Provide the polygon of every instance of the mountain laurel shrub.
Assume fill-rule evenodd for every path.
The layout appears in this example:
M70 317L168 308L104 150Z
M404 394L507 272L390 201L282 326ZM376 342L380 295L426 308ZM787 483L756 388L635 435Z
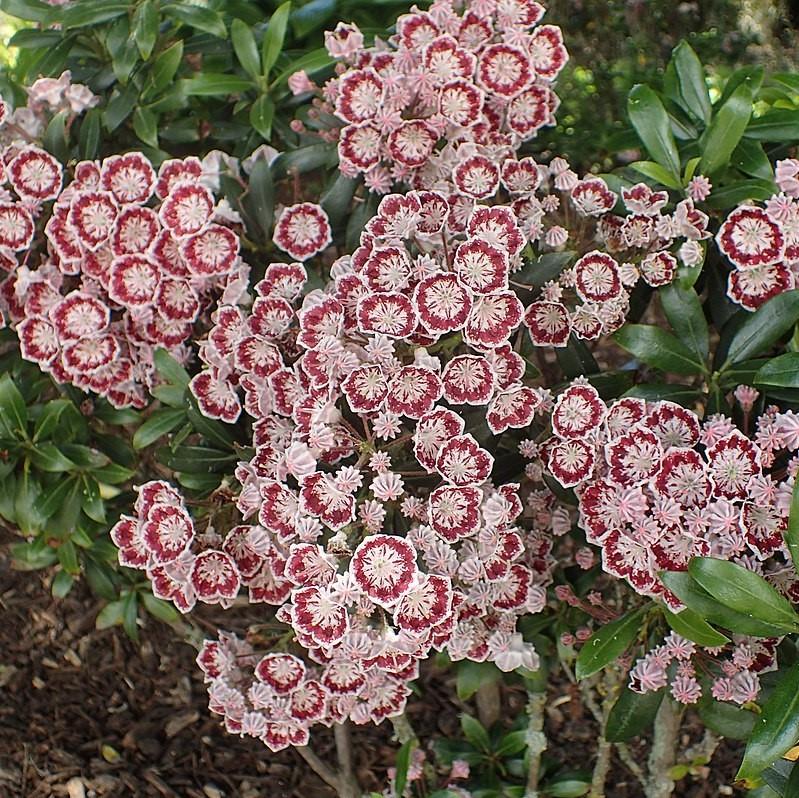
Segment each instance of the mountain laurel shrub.
M799 285L799 76L743 67L712 96L703 64L687 42L677 45L659 86L636 85L626 101L640 158L607 174L582 174L561 156L535 154L538 141L558 120L558 77L570 57L561 32L534 0L437 0L423 9L314 2L264 13L258 4L5 0L0 6L24 22L11 42L20 52L3 76L0 246L3 373L0 380L0 513L19 568L51 568L53 594L62 597L82 578L107 601L96 622L138 636L142 610L172 624L204 602L230 611L231 629L203 642L196 661L207 681L209 706L230 733L257 738L273 752L292 746L339 795L360 795L349 752L350 726L391 722L400 747L384 794L452 796L602 795L613 746L649 798L669 795L710 760L721 735L747 741L737 781L755 794L792 795L799 776L787 754L799 739L798 613ZM546 689L552 678L573 680L600 727L594 770L567 770L543 757ZM453 674L459 709L474 697L478 716L462 711L462 738L421 741L404 714L430 664ZM339 754L335 768L313 753L313 738L332 726ZM690 710L707 728L703 741L685 751L679 725ZM625 744L639 736L651 747L646 768L635 762ZM523 694L528 710L501 722L502 700ZM348 10L362 23L334 22Z

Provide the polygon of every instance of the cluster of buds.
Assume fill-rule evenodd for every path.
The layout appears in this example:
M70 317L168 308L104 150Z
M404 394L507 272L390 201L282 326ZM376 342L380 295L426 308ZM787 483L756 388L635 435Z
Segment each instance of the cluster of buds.
M721 226L717 236L718 245L733 267L728 279L728 295L731 300L752 312L773 297L795 287L799 270L799 183L799 161L787 160L778 163L777 180L782 192L768 199L762 207L750 204L741 206L732 212Z
M0 287L1 306L19 336L22 355L53 375L54 379L106 397L116 406L144 406L154 378L153 352L161 346L183 360L197 320L210 301L223 294L230 303L238 301L246 285L247 268L239 256L239 238L218 209L213 193L203 182L203 166L197 158L165 160L157 173L148 159L139 152L112 156L101 162L86 161L76 164L72 181L64 188L61 166L51 155L33 146L6 148L4 177L13 191L0 206L0 260L9 274ZM45 203L51 203L42 247L33 247L37 217L42 216Z

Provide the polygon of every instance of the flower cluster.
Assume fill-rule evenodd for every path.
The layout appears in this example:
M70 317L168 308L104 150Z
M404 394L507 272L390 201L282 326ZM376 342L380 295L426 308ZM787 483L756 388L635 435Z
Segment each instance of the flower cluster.
M154 382L153 351L161 346L184 360L183 345L190 339L196 320L209 301L225 291L226 301L237 302L246 285L247 268L239 256L239 240L203 180L202 163L196 158L165 160L157 173L147 158L138 152L112 156L101 162L78 162L71 182L62 189L62 168L51 155L35 147L7 148L3 178L13 190L0 205L0 259L9 276L1 284L2 307L19 336L22 355L62 382L105 396L116 406L144 406L147 401L146 389ZM43 214L43 205L53 201L38 262L33 253L36 217Z
M733 267L728 279L728 297L747 310L754 311L769 299L795 287L799 270L799 191L795 186L799 172L799 160L780 161L777 172L778 184L783 191L765 202L764 207L753 205L743 205L734 210L722 224L717 236L718 245Z
M794 468L786 479L770 471L779 452L795 452L799 447L796 415L771 408L759 420L754 441L740 433L726 416L711 416L702 423L692 411L667 401L652 403L625 397L608 406L587 382L577 381L557 397L552 414L552 435L539 449L550 473L564 488L574 488L579 497L580 523L589 542L601 548L603 570L627 581L642 595L661 596L676 607L679 603L658 578L658 571L684 571L691 557L703 556L760 562L784 556L783 534L789 513Z
M707 684L714 699L741 705L755 701L760 691L760 675L776 667L775 649L778 641L748 638L719 648L703 648L673 632L665 638L663 643L650 651L631 668L629 675L631 689L640 693L657 691L667 686L673 698L680 703L688 705L697 703L701 699ZM699 678L707 673L709 679Z
M342 23L325 37L329 53L341 61L337 76L323 87L320 110L337 116L343 125L329 134L337 137L341 171L352 176L363 174L369 190L386 194L396 182L413 186L455 190L473 197L489 197L499 186L499 163L545 126L553 124L558 101L551 85L569 59L558 26L540 24L546 9L535 0L504 0L500 2L437 0L428 11L413 10L397 19L396 36L367 48L358 27ZM299 72L290 84L298 93L316 88Z

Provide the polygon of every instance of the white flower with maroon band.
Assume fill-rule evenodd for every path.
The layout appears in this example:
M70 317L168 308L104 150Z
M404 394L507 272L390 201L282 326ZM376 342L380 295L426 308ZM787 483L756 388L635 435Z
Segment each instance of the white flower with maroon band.
M477 199L485 199L494 195L499 187L499 170L491 158L481 155L474 155L460 162L456 167L453 173L453 181L458 191L467 196Z
M112 362L120 352L120 346L117 338L111 334L74 341L64 346L62 352L62 363L67 370L84 374L91 374Z
M110 193L98 191L86 191L76 195L71 203L68 216L68 222L81 244L91 250L95 250L102 244L106 243L112 233L118 213L118 208Z
M5 247L13 251L19 251L28 249L32 243L35 227L33 219L29 211L20 205L5 203L0 203L0 246Z
M135 203L141 204L147 202L152 195L155 185L156 175L150 162L142 153L132 152L124 155L113 155L104 160L101 169L101 185L103 190L112 194L115 200L120 204Z
M169 504L156 504L147 511L146 520L142 528L142 538L155 562L160 563L172 562L187 550L194 538L194 526L191 518L182 507Z
M506 159L501 168L501 182L506 189L513 194L531 194L540 186L542 177L537 163L531 156L518 160Z
M342 528L353 521L355 517L355 499L350 493L339 490L329 476L319 471L304 478L300 492L300 506L302 511L316 516L327 526L335 531Z
M507 110L507 126L515 133L525 140L533 137L539 129L550 124L552 119L551 103L554 96L548 88L541 86L534 86L511 100Z
M508 255L512 257L520 253L526 243L513 210L501 206L493 207L477 206L471 214L468 221L468 232L471 238L484 240L507 251Z
M438 139L436 131L427 122L420 120L410 120L403 122L389 134L387 143L388 151L393 160L402 165L413 168L423 166L428 160Z
M382 132L379 126L372 122L366 122L356 125L349 125L343 129L338 145L338 151L340 159L355 166L360 171L366 171L380 162L381 158Z
M585 216L600 216L610 211L614 206L617 200L616 195L609 190L605 181L600 178L591 178L580 182L571 192L572 201L580 213Z
M750 269L733 271L729 274L727 296L747 310L754 311L770 299L795 287L796 279L791 269L783 263L779 263Z
M161 228L156 213L149 208L130 205L122 208L115 222L111 240L111 249L115 255L134 254L141 254L149 249L155 242Z
M110 309L96 298L83 292L73 291L51 308L50 317L61 340L75 340L96 335L106 330L110 320Z
M377 292L362 297L357 303L357 314L358 326L363 332L381 334L392 338L401 339L407 338L415 329L418 321L414 306L410 298L403 293L391 292Z
M446 35L437 38L428 45L425 49L423 61L424 73L432 78L435 85L439 86L460 78L471 78L474 71L476 60L475 56L459 46L456 40L450 36Z
M217 224L211 224L200 232L186 238L181 242L180 249L181 255L192 271L199 275L208 276L223 275L231 272L237 262L239 251L239 240L237 235L229 229Z
M159 270L157 264L147 257L138 255L124 255L115 259L111 266L109 285L109 297L123 306L142 306L150 304L153 300L159 283Z
M510 98L516 96L530 84L534 76L529 57L525 52L518 48L505 44L493 44L484 49L480 55L477 70L477 81L489 92L504 98Z
M241 583L240 575L232 557L225 552L211 549L202 552L195 558L190 575L190 580L198 599L208 603L217 603L222 601L234 599L238 593Z
M555 79L568 61L569 56L563 41L562 31L559 27L552 25L543 25L534 31L528 45L531 60L537 76L551 81Z
M438 102L438 110L440 115L449 122L459 127L470 127L476 124L482 117L485 98L484 93L472 83L466 80L453 80L442 87L439 93Z
M641 274L647 284L653 287L660 287L671 283L676 273L678 264L676 259L670 252L662 251L661 252L653 253L644 258L640 264L640 268Z
M462 328L465 324L473 303L471 294L454 273L440 273L424 278L416 286L413 299L419 318L426 329L433 333L446 333Z
M386 405L389 411L395 414L418 420L426 413L431 410L442 394L443 386L440 378L433 370L419 366L403 366L390 382Z
M524 313L524 323L528 330L533 344L537 346L550 346L561 347L566 346L571 332L571 322L567 308L562 304L558 302L537 301L532 303Z
M548 469L559 483L565 488L574 487L589 478L592 474L595 462L594 448L579 440L557 440L548 450Z
M254 669L254 675L260 681L270 686L277 695L286 695L292 693L305 679L307 670L303 661L293 655L282 653L270 653L261 658Z
M472 435L466 434L448 439L441 448L436 459L436 469L443 478L452 484L458 486L479 485L489 478L495 459L484 449L479 445Z
M518 384L514 384L495 394L486 411L486 421L490 430L495 434L499 434L510 428L523 429L529 426L533 419L537 410L541 407L541 398L532 388Z
M640 485L651 479L658 471L663 453L658 437L651 431L639 425L626 435L621 436L606 446L606 456L610 469L609 473L610 479L618 485L625 487Z
M715 495L730 499L745 498L746 488L751 478L760 470L759 453L753 443L739 431L735 430L708 448L706 455L708 459L708 472L712 481Z
M409 590L417 575L416 552L409 542L401 537L379 534L367 537L356 549L350 563L350 571L356 583L366 596L379 605L390 608Z
M274 243L296 260L302 262L325 249L332 242L331 229L327 215L319 205L306 202L286 207L278 219L273 238Z
M336 114L347 122L352 123L358 123L366 121L375 117L383 101L383 82L374 70L370 69L349 71L338 80L338 96L336 104Z
M181 184L198 184L202 175L202 162L194 156L190 156L184 159L168 159L162 162L159 168L157 179L154 189L156 196L160 199L165 199L175 187Z
M557 397L552 414L552 427L555 434L562 438L584 439L591 433L599 429L605 420L606 407L595 388L587 384L573 384Z
M21 352L24 359L36 362L43 366L51 363L60 351L59 340L55 327L44 319L35 317L28 317L17 326L16 331L19 339Z
M338 642L346 634L349 623L346 609L333 599L328 589L317 586L308 586L295 590L292 594L292 618L294 626L300 631L311 636L318 644L327 646Z
M370 288L374 291L400 291L408 287L411 275L411 261L406 249L395 246L374 248L364 263L361 273Z
M516 294L509 290L476 298L467 319L463 334L464 340L471 346L479 350L489 350L504 344L522 321L524 309Z
M454 270L463 284L478 294L489 294L507 289L508 285L509 265L509 259L507 251L482 240L474 238L466 241L459 246L453 261Z
M353 412L358 413L366 413L373 412L381 407L388 393L388 380L380 367L376 365L365 365L353 370L342 383L342 390Z
M584 301L603 302L621 296L623 290L617 261L608 254L595 250L580 258L574 266L574 278L575 290Z
M401 15L397 20L396 29L402 43L409 51L422 50L441 33L429 13L416 11L415 12Z
M475 535L480 528L481 521L479 509L483 497L479 488L468 486L458 487L451 485L442 485L431 493L428 502L428 522L434 531L449 543L456 543L459 539Z
M417 634L430 629L449 615L452 607L453 591L451 579L445 576L433 575L423 575L418 582L400 599L394 611L394 619L399 629Z
M494 390L494 375L491 366L484 357L472 355L460 355L451 359L446 365L442 374L442 379L445 399L452 404L460 404L483 405L487 403Z
M699 421L695 413L673 402L660 401L648 415L646 421L646 426L655 433L660 441L664 451L672 447L684 448L694 446L700 440L700 430Z
M20 198L28 202L39 203L56 198L62 189L62 168L60 163L51 155L43 150L33 147L24 148L6 167L6 174L12 186Z
M203 414L210 418L223 420L229 423L235 423L241 412L241 404L237 395L227 380L223 379L217 374L212 371L203 371L193 377L190 383L190 388Z
M162 224L178 237L182 237L197 233L205 227L211 220L215 204L213 196L209 189L199 184L182 183L174 188L165 199L159 211L159 217Z
M120 565L138 569L144 568L147 564L150 556L141 536L141 527L137 519L123 514L109 533L112 541L119 549L118 558Z
M303 723L312 722L323 718L328 697L326 689L316 680L307 679L291 694L290 711L292 718ZM294 731L291 741L292 745L307 745L309 737L307 729L301 728Z
M742 206L731 213L721 227L717 235L717 242L722 252L740 269L748 269L775 264L783 259L785 248L785 240L780 226L772 220L764 210L753 206Z
M199 299L189 283L185 280L175 279L162 279L156 292L154 301L157 309L166 319L187 321L194 320L199 312L200 306Z
M666 453L662 460L660 469L653 483L654 489L662 495L675 500L686 508L705 504L711 488L705 464L699 454L692 449L673 448Z
M441 448L447 440L462 433L465 427L465 422L460 416L448 409L438 407L422 415L417 424L413 436L415 457L425 470L431 473L435 470L436 458Z

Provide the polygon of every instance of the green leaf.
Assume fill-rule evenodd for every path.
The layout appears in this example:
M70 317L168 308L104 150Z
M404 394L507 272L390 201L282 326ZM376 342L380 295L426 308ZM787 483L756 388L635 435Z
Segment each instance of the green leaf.
M153 111L148 108L140 106L135 109L132 118L133 127L134 131L140 140L149 146L154 148L158 148L158 124L159 118Z
M687 607L677 613L672 613L669 609L664 607L663 614L670 628L682 636L704 647L724 646L730 639L711 626L698 614Z
M175 2L162 5L162 13L166 16L216 37L223 39L227 38L227 29L221 14L208 8L186 2Z
M186 410L181 408L163 408L156 410L136 431L132 441L135 449L140 450L145 448L176 428L186 420Z
M752 120L747 127L744 136L749 139L768 142L794 142L799 140L799 109L773 109L759 117Z
M709 176L726 166L739 143L750 119L753 107L753 93L751 83L747 81L740 84L716 112L710 124L700 140L700 148L702 156L699 166L699 173Z
M44 497L41 502L40 509L45 518L50 518L60 509L64 508L68 501L70 494L77 491L77 487L78 477L71 477L57 483Z
M108 132L112 132L118 128L131 114L139 101L138 91L133 82L131 82L120 91L116 91L108 102L105 109L103 118Z
M461 714L461 728L465 738L469 742L476 748L486 753L491 752L491 742L487 731L477 719L467 713Z
M628 111L632 124L651 157L678 180L680 172L680 159L671 129L668 115L659 97L650 87L638 83L631 91L628 98Z
M640 630L643 615L649 608L649 604L627 613L620 618L601 627L585 642L578 655L576 663L575 676L580 680L589 677L617 659L631 644L637 637Z
M230 426L216 420L207 418L199 410L196 404L196 400L192 396L187 412L187 417L195 431L199 433L206 441L213 443L225 449L232 449L234 445L235 439Z
M97 480L84 474L83 480L84 488L82 503L82 508L85 514L92 520L103 525L106 521L106 515L105 504L101 497Z
M262 75L268 77L282 50L284 42L292 4L289 0L278 7L271 17L262 42Z
M681 341L689 347L700 362L704 362L708 356L709 348L709 334L708 327L700 300L694 289L685 290L676 284L671 284L660 289L659 294L663 308L670 325Z
M625 392L624 396L644 399L648 401L660 401L664 400L671 401L686 407L691 408L695 406L700 397L699 391L695 388L665 383L648 383L635 386Z
M542 796L547 796L547 798L581 798L589 793L591 786L590 781L585 780L587 778L559 777L557 779L542 785L540 792ZM519 797L520 798L525 794L522 792Z
M126 481L134 477L135 471L112 462L111 464L95 469L92 473L99 483L103 483L107 485L115 485Z
M276 87L286 82L291 75L298 71L305 71L309 76L315 72L331 66L337 62L331 57L325 48L320 48L307 53L296 59L292 59L291 64L275 78L272 85Z
M184 445L176 448L174 452L164 448L157 450L156 459L174 470L184 472L204 475L229 469L231 463L237 459L237 455L228 451L224 451L201 446L190 446Z
M799 352L790 352L770 360L758 370L754 377L754 383L760 385L789 388L799 388Z
M65 570L62 570L57 573L54 578L51 587L51 591L54 598L61 599L65 597L70 591L74 584L74 579L72 575Z
M785 754L799 740L799 664L780 672L780 677L774 690L762 708L762 712L755 725L746 747L743 760L736 778L745 782L746 786L754 787L763 770Z
M528 744L528 736L525 730L511 731L500 739L494 750L495 755L502 757L512 756L520 753L526 749Z
M204 73L193 78L185 79L182 84L187 96L223 96L240 93L252 88L252 82L248 79L226 74Z
M105 629L122 624L124 609L124 604L122 600L110 601L99 613L95 621L95 627L99 630Z
M164 90L172 81L181 63L183 55L183 40L179 40L168 48L160 53L154 61L150 73L150 89L153 94L157 94Z
M695 52L686 41L682 41L673 51L672 61L677 75L680 95L683 107L698 120L707 124L711 118L711 101L705 79L704 68Z
M0 379L0 431L7 437L22 439L27 438L27 429L28 415L24 398L16 386L10 374L4 374Z
M748 738L757 717L752 711L738 707L728 703L717 701L706 695L696 708L699 716L705 726L728 739L743 740Z
M91 160L95 157L98 151L101 130L102 112L99 108L93 108L88 110L82 118L80 124L78 135L78 143L80 155L83 159Z
M726 351L726 358L720 370L726 369L730 365L755 357L768 349L792 328L799 318L799 290L790 290L770 299L756 311L747 317L743 324L734 332L730 341L725 341L726 336L722 334L719 350Z
M148 60L153 51L158 36L160 19L157 0L146 0L137 6L133 16L132 25L132 34L142 59Z
M416 738L411 738L402 745L397 755L396 759L395 770L396 774L395 778L394 793L398 796L403 796L407 781L408 771L410 763L411 754L413 750L418 744Z
M251 107L250 112L249 119L252 126L264 139L269 140L271 136L272 125L275 112L275 106L273 101L269 95L264 94L257 98Z
M64 11L60 21L64 29L93 27L120 17L128 13L130 6L128 0L92 0L88 2L78 2L70 4Z
M473 696L481 686L495 683L501 679L502 675L498 668L491 662L476 662L469 660L462 660L457 664L456 677L456 691L459 699L463 701L467 700Z
M241 200L251 225L266 240L270 237L274 216L274 183L270 166L265 159L259 159L253 166L249 176L247 191Z
M311 0L309 2L294 11L291 15L291 22L295 35L299 40L315 30L321 29L327 21L334 17L336 13L337 0Z
M333 166L337 161L337 152L334 144L318 143L281 153L272 164L273 175L277 179L284 177L291 172L302 174L312 171L324 166ZM364 202L360 207L366 207Z
M113 600L116 596L116 590L113 581L113 572L109 566L103 563L99 563L90 558L87 558L84 565L85 576L91 590L98 596L107 600Z
M63 472L75 469L75 464L70 460L51 442L44 442L30 448L28 454L31 463L38 469L49 472Z
M744 138L739 143L731 158L731 165L738 169L745 174L758 179L773 182L774 174L771 163L762 145L758 142Z
M771 624L754 617L749 613L744 614L728 607L718 601L695 581L688 572L661 572L659 576L664 585L683 603L705 620L735 633L767 638L783 636L786 631L784 626Z
M67 154L68 148L66 126L69 111L61 111L52 118L47 126L43 139L44 148L62 162L67 160Z
M777 626L784 625L788 630L799 631L799 616L794 611L789 601L779 593L760 575L732 562L709 557L696 557L691 560L688 570L693 579L706 591L722 604L736 611Z
M762 201L770 198L777 191L773 180L749 179L747 180L738 180L732 183L714 188L711 194L704 203L711 208L721 210L728 210L739 204L752 200Z
M246 72L253 78L258 77L261 73L261 62L254 34L251 27L240 19L233 19L230 33L234 51L240 63Z
M327 214L333 227L337 228L346 218L352 206L352 199L359 184L358 180L349 177L339 172L333 176L326 191L322 195L319 202Z
M174 623L180 618L179 614L172 604L166 601L157 598L150 593L146 592L141 592L141 598L144 606L148 613L159 620L169 624Z
M665 694L663 689L642 694L634 692L625 686L621 691L617 700L609 713L604 734L606 740L610 742L625 742L644 733L652 724Z
M138 594L132 591L123 598L123 604L122 625L125 632L131 640L137 641L139 636L137 623L138 611Z
M69 539L59 546L56 551L60 564L65 571L70 574L75 575L80 573L80 567L75 546Z
M154 363L159 376L163 378L167 383L184 388L187 388L190 382L190 376L186 369L166 350L162 348L157 348L154 354Z
M792 495L788 525L784 535L786 544L789 550L795 568L799 569L799 478L795 483Z
M662 185L676 190L682 188L682 182L665 168L658 163L651 161L637 161L629 165L631 169L649 178Z
M72 404L69 400L63 399L53 399L46 404L35 422L34 429L33 441L36 442L42 439L49 438L56 428L60 419L62 414L69 408L73 408Z
M45 25L51 24L57 11L52 5L36 0L0 0L0 9L7 15L28 21L41 23Z
M642 362L665 372L683 375L692 375L701 373L707 369L692 351L673 335L658 327L647 325L627 324L613 336L615 341Z

